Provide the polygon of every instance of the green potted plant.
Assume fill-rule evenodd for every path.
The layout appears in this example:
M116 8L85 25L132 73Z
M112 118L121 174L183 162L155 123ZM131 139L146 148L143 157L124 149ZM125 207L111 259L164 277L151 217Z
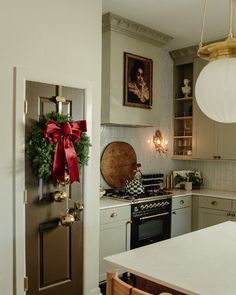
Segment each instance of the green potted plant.
M203 184L203 179L200 174L199 171L195 170L196 171L190 172L187 174L187 181L192 182L192 188L195 189L200 189Z

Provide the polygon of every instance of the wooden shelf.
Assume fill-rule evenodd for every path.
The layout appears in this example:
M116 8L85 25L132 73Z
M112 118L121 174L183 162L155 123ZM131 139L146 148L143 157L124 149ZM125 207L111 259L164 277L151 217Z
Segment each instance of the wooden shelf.
M174 136L174 139L186 139L190 138L191 140L192 136L186 136L182 135L184 136Z
M192 119L192 116L183 116L181 117L174 117L174 119L178 120L191 119Z
M173 100L178 102L182 101L184 102L185 101L190 101L194 98L190 97L186 98L185 97L183 98L177 98Z
M191 160L192 158L192 156L186 155L173 155L172 158L174 160Z

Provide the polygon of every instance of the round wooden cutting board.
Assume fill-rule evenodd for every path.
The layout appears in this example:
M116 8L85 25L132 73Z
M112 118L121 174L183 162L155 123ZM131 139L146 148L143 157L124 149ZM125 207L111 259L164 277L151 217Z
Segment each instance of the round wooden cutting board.
M120 142L116 141L118 142L113 142L107 145L104 150L101 159L101 172L105 180L110 187L120 189L125 187L126 180L130 180L134 177L137 166L137 159L136 154L132 146L125 142Z

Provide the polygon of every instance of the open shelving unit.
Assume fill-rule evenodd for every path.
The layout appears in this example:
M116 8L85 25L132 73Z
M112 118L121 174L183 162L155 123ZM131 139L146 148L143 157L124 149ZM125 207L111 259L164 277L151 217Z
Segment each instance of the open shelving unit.
M191 159L192 155L192 144L193 116L192 112L193 106L193 99L192 95L193 89L193 62L180 64L174 66L174 137L173 159ZM183 79L189 79L190 81L191 92L187 97L183 95L182 88L184 86Z

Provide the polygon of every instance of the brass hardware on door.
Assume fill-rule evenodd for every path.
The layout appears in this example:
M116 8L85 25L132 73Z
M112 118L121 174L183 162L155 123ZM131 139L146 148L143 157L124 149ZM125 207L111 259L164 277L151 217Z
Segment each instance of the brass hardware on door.
M53 199L53 200L57 202L61 202L65 200L67 197L67 193L64 191L56 191L52 193Z
M82 212L84 208L83 205L78 202L75 202L74 204L74 208L70 209L69 212L72 213L75 219L75 221L79 221L80 220L80 216L81 210Z
M80 219L80 215L84 208L83 205L78 202L75 202L74 204L74 208L67 209L67 210L66 214L62 215L60 218L61 225L66 226L71 226L75 221L79 221Z
M217 201L213 201L210 203L214 206L216 206L218 204Z
M180 204L184 204L184 200L182 200L181 199Z
M60 219L61 225L66 226L70 226L74 223L75 219L73 215L68 212L67 213L61 216Z

